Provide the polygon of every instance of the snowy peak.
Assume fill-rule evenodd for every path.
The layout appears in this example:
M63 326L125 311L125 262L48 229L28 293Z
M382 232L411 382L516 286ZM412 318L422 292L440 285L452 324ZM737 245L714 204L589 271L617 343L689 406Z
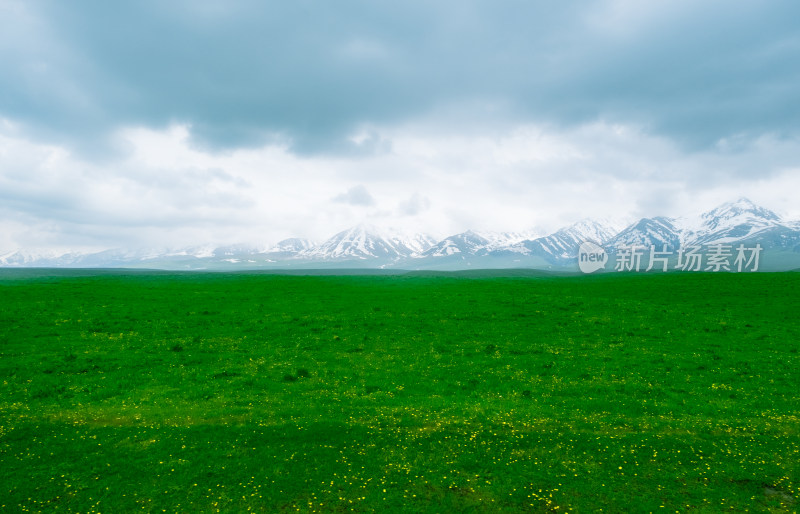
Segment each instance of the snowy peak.
M747 239L755 236L762 231L782 227L780 217L774 212L759 206L744 197L732 202L725 203L703 214L693 223L687 223L682 238L685 244L698 245L716 243L727 243Z
M784 221L776 214L743 197L696 216L677 218L659 216L641 219L624 227L608 221L584 219L541 238L533 234L507 232L481 233L472 230L450 236L438 242L424 234L414 234L362 224L340 232L318 246L302 238L286 239L271 247L243 245L217 246L209 244L177 249L113 249L96 252L63 252L19 250L0 252L0 267L121 267L175 269L212 269L310 267L399 267L442 269L464 269L471 266L504 267L574 266L580 244L591 241L604 246L610 254L628 246L655 247L660 251L664 247L673 252L681 248L719 244L732 245L741 243L751 246L758 244L765 250L782 252L788 269L799 268L800 257L800 220Z
M580 244L586 241L590 241L602 244L609 240L616 231L607 224L596 221L585 219L565 227L550 235L522 243L529 253L540 256L550 261L556 261L576 257Z
M459 254L462 256L474 255L485 249L490 242L488 238L470 230L469 231L453 235L448 237L434 245L422 254L422 256L429 257L444 257Z
M607 247L614 250L624 247L636 246L641 247L649 247L653 246L662 249L665 245L670 252L679 249L681 238L681 230L677 227L674 219L660 216L652 218L643 218L628 227L608 241Z
M267 250L267 253L297 253L312 249L315 245L310 240L301 238L288 238L279 242Z
M422 235L413 235L409 236L390 229L379 229L371 225L362 224L341 232L335 235L317 247L301 252L299 256L315 259L357 259L361 260L379 258L393 260L413 256L425 251L433 244L433 240L428 236Z
M591 241L602 244L611 239L618 231L608 223L589 219L583 219L567 227L561 229L555 234L559 234L563 238L572 238L581 242L586 241Z
M252 245L242 244L235 245L230 245L213 249L211 253L214 258L227 258L244 255L252 255L261 253L260 249Z
M779 216L774 212L762 207L758 206L748 199L744 198L740 198L734 202L725 203L701 215L703 221L703 225L711 231L725 225L729 226L743 222L772 223L778 223L781 221Z
M5 266L40 266L59 265L60 260L64 260L71 261L78 256L75 254L62 254L50 251L37 252L35 251L16 250L0 254L0 265Z
M478 234L482 237L488 240L488 248L493 249L502 249L516 246L526 240L532 240L542 235L540 231L528 230L529 231L515 232L511 231L505 232L479 232Z
M718 243L729 243L748 240L773 229L786 230L778 215L771 211L757 205L744 197L732 202L725 203L696 217L684 218L673 218L663 217L643 218L625 229L608 241L607 247L612 250L628 246L656 247L661 248L665 245L671 252L686 246L700 246Z

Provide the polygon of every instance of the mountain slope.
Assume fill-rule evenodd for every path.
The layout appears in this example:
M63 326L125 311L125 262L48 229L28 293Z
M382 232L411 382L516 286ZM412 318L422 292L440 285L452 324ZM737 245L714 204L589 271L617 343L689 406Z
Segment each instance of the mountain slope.
M580 244L586 241L590 241L602 244L612 237L615 231L609 226L600 222L585 219L567 227L565 227L550 235L520 243L527 251L528 255L541 257L549 262L558 263L576 258Z
M420 257L431 257L436 258L456 256L460 259L465 259L469 256L485 253L485 249L490 242L487 238L473 231L468 231L450 236L439 242L420 254Z
M528 267L537 268L575 268L578 249L582 242L590 241L602 245L610 255L627 246L654 247L660 252L665 245L674 255L680 247L697 246L708 252L709 245L722 244L733 246L743 244L750 248L760 245L765 252L773 255L764 261L775 269L792 269L800 267L800 221L785 221L775 213L741 197L693 217L672 218L660 216L641 219L619 230L609 223L585 219L545 236L527 239L525 234L502 232L481 234L471 230L450 236L438 242L423 234L409 234L362 224L340 232L319 245L300 238L286 239L270 247L247 245L216 246L209 244L180 249L107 250L95 253L11 251L0 254L0 267L116 267L178 269L206 269L347 267L429 269L450 269Z
M763 231L779 228L787 228L778 215L771 211L756 205L748 199L741 198L734 202L725 203L703 214L693 222L684 222L684 227L682 241L685 245L700 245L720 243L729 243L748 240Z
M307 239L299 238L289 238L281 241L268 249L265 253L281 253L296 254L314 248L314 243Z
M654 246L660 251L665 245L668 251L675 251L681 246L681 229L676 224L674 219L665 217L657 217L653 218L643 218L628 227L612 238L604 245L607 251L616 252L619 248L635 246L648 248Z
M665 217L643 218L623 230L604 245L607 250L613 252L623 247L636 246L648 248L652 245L661 250L665 245L669 251L675 252L678 248L694 246L703 247L714 244L727 244L742 243L750 245L760 242L765 249L777 247L788 248L796 244L800 237L800 231L791 223L784 223L776 213L759 206L743 197L733 202L725 203L694 218L671 218Z
M369 225L362 224L344 231L340 232L318 246L298 253L298 258L309 260L336 260L355 259L359 260L376 259L394 260L419 254L425 251L434 243L430 236L420 235L407 236L388 230L381 230Z

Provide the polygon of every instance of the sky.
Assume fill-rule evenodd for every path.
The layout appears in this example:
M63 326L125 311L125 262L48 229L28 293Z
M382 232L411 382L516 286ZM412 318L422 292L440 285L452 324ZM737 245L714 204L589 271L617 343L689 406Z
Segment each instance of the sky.
M0 0L0 252L18 249L85 250L242 243L269 244L294 236L320 241L359 222L442 237L466 230L550 232L584 218L630 221L646 216L692 214L744 196L792 220L800 218L800 18L800 3L793 0L589 0L583 1L489 0L385 1L139 0Z

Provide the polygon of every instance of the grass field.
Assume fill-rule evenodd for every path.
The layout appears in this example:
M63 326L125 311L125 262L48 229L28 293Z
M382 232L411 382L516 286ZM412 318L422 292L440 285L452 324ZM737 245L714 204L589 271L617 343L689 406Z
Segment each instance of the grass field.
M0 510L87 512L333 511L476 512L641 512L796 511L800 505L800 274L677 274L562 277L368 276L288 276L257 274L86 273L51 275L1 273L0 283Z

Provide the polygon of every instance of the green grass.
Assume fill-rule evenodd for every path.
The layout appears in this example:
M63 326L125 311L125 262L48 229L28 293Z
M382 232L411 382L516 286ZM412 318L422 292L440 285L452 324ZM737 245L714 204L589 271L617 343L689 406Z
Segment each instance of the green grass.
M800 274L673 274L564 277L364 276L287 276L256 274L84 273L55 275L5 272L0 283L0 511L320 511L499 512L796 511L800 495Z

